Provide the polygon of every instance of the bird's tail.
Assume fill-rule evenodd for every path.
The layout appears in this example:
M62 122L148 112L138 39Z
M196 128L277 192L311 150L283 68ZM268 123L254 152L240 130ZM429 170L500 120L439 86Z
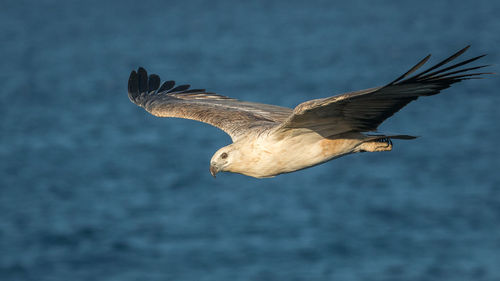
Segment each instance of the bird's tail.
M374 141L391 139L395 139L410 140L418 138L415 136L400 134L365 134L366 137L368 137L364 140L369 141Z

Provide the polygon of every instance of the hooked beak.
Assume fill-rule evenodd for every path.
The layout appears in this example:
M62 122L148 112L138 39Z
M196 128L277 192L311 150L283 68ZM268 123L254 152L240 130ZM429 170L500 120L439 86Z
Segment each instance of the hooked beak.
M213 177L216 178L216 173L217 175L218 171L217 167L211 164L210 167L210 172Z

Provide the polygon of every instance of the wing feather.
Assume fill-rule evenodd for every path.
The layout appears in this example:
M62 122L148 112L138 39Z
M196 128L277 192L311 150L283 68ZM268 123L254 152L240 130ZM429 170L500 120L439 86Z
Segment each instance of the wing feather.
M327 136L353 131L363 132L375 131L380 124L412 101L417 99L421 96L427 96L434 95L460 81L470 79L478 79L480 75L491 74L486 72L474 73L469 72L489 65L483 65L461 69L457 68L482 58L484 55L471 58L444 68L440 68L463 54L470 47L467 46L446 59L424 71L409 78L407 77L424 65L430 57L429 55L423 59L403 75L385 86L347 93L332 97L308 101L297 106L290 117L276 130L280 132L301 129L312 130Z
M250 132L263 131L276 126L285 121L292 112L290 108L281 107L272 105L242 101L213 93L206 92L205 89L189 89L190 85L180 85L175 87L175 81L166 81L160 87L160 79L158 75L153 74L149 76L144 68L140 67L137 71L132 71L129 78L128 87L128 95L130 100L137 105L142 107L151 114L161 117L174 117L195 120L207 123L225 131L234 141Z

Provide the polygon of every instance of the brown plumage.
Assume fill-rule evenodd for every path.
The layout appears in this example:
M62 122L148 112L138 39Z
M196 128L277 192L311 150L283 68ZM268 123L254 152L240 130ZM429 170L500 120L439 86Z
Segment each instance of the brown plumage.
M129 79L128 90L130 100L154 115L161 117L176 117L196 120L210 124L223 130L231 136L234 143L217 151L211 161L211 171L214 176L217 171L227 171L240 173L256 177L268 177L313 166L343 155L364 151L383 151L392 149L390 138L409 139L414 137L403 135L368 134L377 129L381 123L412 101L422 96L434 95L458 82L469 79L478 79L482 75L490 73L472 71L488 66L484 65L459 69L459 67L477 60L485 55L479 56L441 68L464 53L470 47L468 46L446 59L424 71L409 77L429 60L430 54L408 71L387 85L304 102L293 109L272 105L242 101L197 89L189 90L189 85L182 85L175 87L174 81L166 81L160 87L160 78L154 74L150 75L142 68L132 72Z
M196 89L188 90L190 86L186 85L178 86L174 88L175 83L172 81L166 81L159 88L159 77L154 74L148 76L145 68L139 68L137 72L133 70L130 76L128 86L129 97L132 102L144 108L153 115L160 117L175 117L195 120L207 123L216 127L224 131L232 137L233 141L237 140L239 136L246 134L250 131L260 131L266 128L272 127L284 121L292 113L291 109L283 107L265 104L242 101L213 93L206 92L205 89Z

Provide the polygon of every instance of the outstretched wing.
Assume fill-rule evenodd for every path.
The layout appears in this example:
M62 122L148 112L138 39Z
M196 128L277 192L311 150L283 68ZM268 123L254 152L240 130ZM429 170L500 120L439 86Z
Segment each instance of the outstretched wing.
M376 130L381 123L412 101L421 96L429 96L437 94L442 90L457 82L468 79L479 79L480 75L492 73L471 73L470 71L489 66L484 65L459 69L456 68L470 63L484 56L479 56L442 68L441 67L464 53L469 47L469 45L448 58L420 73L408 78L407 77L426 63L430 56L426 57L400 77L385 86L347 93L332 97L308 101L298 105L293 111L293 113L282 125L277 128L278 132L300 129L313 130L325 136L329 136L351 131L363 132Z
M163 117L175 117L195 120L207 123L225 131L235 141L240 137L252 131L261 131L282 123L293 111L289 108L243 101L208 92L203 89L189 89L190 85L180 85L175 87L175 81L166 81L160 87L160 76L153 74L148 76L146 70L141 67L136 71L131 72L128 84L128 95L131 101L156 116Z

